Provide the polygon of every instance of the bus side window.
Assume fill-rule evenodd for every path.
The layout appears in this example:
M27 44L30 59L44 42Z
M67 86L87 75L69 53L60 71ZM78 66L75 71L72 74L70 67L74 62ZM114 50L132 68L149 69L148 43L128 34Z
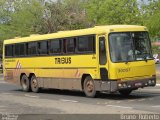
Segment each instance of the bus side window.
M74 53L75 52L76 44L76 38L68 38L66 41L67 45L66 43L67 47L66 45L67 51L67 53Z
M21 56L25 56L26 54L25 47L25 43L17 43L19 44L15 44L14 52L14 56L18 56L17 57Z
M60 54L62 49L62 41L58 39L54 39L56 40L51 40L50 42L49 49L49 53L52 54Z
M67 51L67 40L65 39L63 39L63 53L65 54Z
M21 43L23 44L20 44L19 49L20 47L20 56L25 56L26 54L26 48L25 43Z
M28 55L37 55L38 51L37 50L37 46L38 48L37 42L31 42L29 43L28 44Z
M5 48L5 56L8 57L13 57L13 45L6 45Z
M19 44L15 44L14 53L15 56L19 56L19 52L20 52L19 48Z
M105 37L100 37L99 40L99 57L100 65L105 65L107 61L106 50Z
M67 39L63 39L63 53L75 53L76 49L76 38L65 38Z
M95 36L81 36L79 37L78 38L78 42L77 43L78 45L77 46L78 52L83 53L94 53L95 51Z
M40 55L44 55L48 54L48 46L47 41L40 41L38 44L38 52Z

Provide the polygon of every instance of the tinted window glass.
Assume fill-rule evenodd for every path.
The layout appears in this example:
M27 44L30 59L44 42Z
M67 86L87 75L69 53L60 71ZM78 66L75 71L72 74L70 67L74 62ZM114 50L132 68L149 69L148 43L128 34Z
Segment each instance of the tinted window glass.
M38 43L38 53L41 54L47 54L48 52L47 50L48 46L47 48L48 44L47 46L47 41L42 41Z
M19 50L19 45L17 44L15 44L14 55L17 56L18 56L20 51Z
M151 59L152 59L152 55L150 43L150 40L147 32L133 32L135 33L131 33L132 38L134 43L135 53L136 60Z
M94 36L81 36L83 37L79 37L78 40L78 51L81 52L95 52L95 40Z
M106 51L105 38L106 37L100 37L99 40L99 60L101 65L105 65L107 61Z
M25 53L26 48L25 50L25 44L20 44L19 49L20 47L20 54L21 56L25 55L26 51Z
M5 48L5 56L8 57L12 57L13 55L13 45L6 45Z
M113 62L124 62L140 60L147 60L152 59L152 55L150 43L150 40L147 32L125 32L123 33L113 33L109 35L110 48L110 52L111 58Z
M14 52L15 56L24 56L25 54L25 44L23 43L21 44L15 44L15 48Z
M73 38L69 38L65 41L67 41L67 52L71 52L71 53L75 52L75 48L76 44L75 46L76 41L74 40L77 40Z
M52 54L56 54L61 53L61 40L52 40L50 43L50 53Z
M28 54L31 55L36 55L37 53L37 42L30 42L32 43L28 43Z

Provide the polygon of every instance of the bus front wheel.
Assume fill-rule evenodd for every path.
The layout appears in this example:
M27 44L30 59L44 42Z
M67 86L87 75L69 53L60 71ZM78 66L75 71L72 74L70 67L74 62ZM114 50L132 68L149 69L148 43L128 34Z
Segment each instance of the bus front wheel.
M33 75L31 78L31 88L32 92L38 93L40 89L39 87L37 78Z
M24 74L21 78L21 82L22 90L26 92L29 92L30 90L30 82L27 76L25 75Z
M96 96L96 92L94 83L93 79L89 76L85 78L83 85L83 89L86 96L92 98Z
M119 93L124 96L129 96L132 91L133 90L120 90Z

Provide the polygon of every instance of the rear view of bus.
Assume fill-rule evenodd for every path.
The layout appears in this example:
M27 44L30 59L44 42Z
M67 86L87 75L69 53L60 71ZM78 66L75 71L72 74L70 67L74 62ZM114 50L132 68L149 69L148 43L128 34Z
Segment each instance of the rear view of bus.
M118 90L122 95L128 95L133 91L131 90L136 90L139 88L141 88L149 86L154 86L156 85L155 64L153 60L151 46L151 44L148 33L145 27L139 26L128 26L126 29L124 28L113 29L108 35L109 54L110 58L108 66L109 66L109 79L113 81L113 79L117 81L115 86L112 86L113 88Z

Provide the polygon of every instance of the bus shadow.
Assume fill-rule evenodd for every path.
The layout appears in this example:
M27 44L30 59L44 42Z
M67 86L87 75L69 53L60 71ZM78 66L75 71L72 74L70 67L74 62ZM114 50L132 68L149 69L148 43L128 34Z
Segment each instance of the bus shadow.
M112 94L106 93L107 94L101 93L97 95L97 98L105 99L114 100L126 100L139 99L143 99L141 98L145 99L148 98L152 98L156 96L158 95L154 95L148 94L149 95L140 94L136 94L132 93L128 96L122 96L121 94L117 93Z
M100 99L115 100L125 100L140 99L153 98L159 96L160 96L160 93L153 93L141 92L141 93L137 91L133 91L135 92L131 93L131 95L127 96L123 96L118 93L119 92L115 93L97 93L96 97L94 98L96 99ZM55 95L62 96L79 97L87 98L83 92L79 91L64 90L54 89L44 89L42 90L38 93L27 92L33 94L38 94L43 95L41 94L45 95L43 94L48 95ZM14 90L18 92L23 92L22 90L18 89L19 90Z
M39 92L42 94L48 94L52 95L50 94L57 95L70 96L74 96L77 97L75 96L80 97L85 97L85 94L83 92L79 91L63 90L57 89L44 89Z

